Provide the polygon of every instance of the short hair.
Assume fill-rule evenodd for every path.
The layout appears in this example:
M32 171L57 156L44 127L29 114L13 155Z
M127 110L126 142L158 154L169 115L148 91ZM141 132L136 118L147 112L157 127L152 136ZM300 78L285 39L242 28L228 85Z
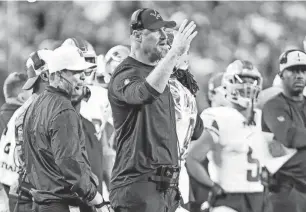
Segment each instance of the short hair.
M27 80L27 75L23 73L14 72L10 74L9 74L7 78L5 79L3 87L3 91L5 99L6 100L9 98L16 98L22 92L22 88L25 83Z

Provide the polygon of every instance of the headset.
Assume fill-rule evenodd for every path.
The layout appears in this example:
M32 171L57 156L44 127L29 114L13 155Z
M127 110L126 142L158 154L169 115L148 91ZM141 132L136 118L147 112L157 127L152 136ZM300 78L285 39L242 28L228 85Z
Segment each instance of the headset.
M147 9L148 8L141 8L143 9L139 9L132 14L131 21L131 33L132 35L132 31L136 29L140 29L143 28L141 19L139 18L141 13Z
M285 51L281 56L280 55L279 62L280 64L284 64L287 63L288 58L287 60L287 58L289 53L296 51L300 52L305 54L305 52L301 50L297 49L293 49ZM278 74L282 79L282 72L279 72Z
M290 49L292 50L288 50L281 55L279 60L280 64L284 64L287 63L287 58L289 53L296 51L297 51L301 52L305 54L305 52L301 50L295 49Z

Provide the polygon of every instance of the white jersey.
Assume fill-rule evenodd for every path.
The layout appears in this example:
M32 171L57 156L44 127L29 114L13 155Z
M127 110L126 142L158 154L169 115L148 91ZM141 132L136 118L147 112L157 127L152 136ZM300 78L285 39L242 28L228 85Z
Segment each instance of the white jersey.
M81 103L80 114L85 118L92 122L95 126L97 131L98 133L100 129L106 122L113 123L112 116L112 114L110 104L108 98L108 93L107 89L97 85L91 85L93 86L88 86L91 92L91 96L88 101L89 102L82 101Z
M37 94L33 94L24 104L15 111L8 123L6 129L1 136L0 147L0 165L1 163L0 170L0 183L10 186L14 185L18 180L19 176L18 172L21 165L23 165L23 161L20 160L20 145L17 145L17 138L20 142L19 136L20 138L20 132L23 128L16 132L16 127L23 123L23 117L25 113L28 108L37 97Z
M234 108L226 107L215 107L213 108L208 108L202 112L201 117L203 120L205 128L210 132L214 139L215 143L215 147L208 154L209 163L208 168L211 179L218 184L227 192L241 193L256 192L263 192L263 187L260 181L260 173L264 163L269 154L268 146L261 130L261 110L255 110L255 119L256 125L249 126L245 124L246 118Z
M175 104L176 126L177 134L179 142L179 146L180 150L179 153L179 157L181 161L181 169L179 179L179 188L185 204L189 201L189 177L185 165L185 159L188 152L188 148L193 134L196 123L197 113L196 101L195 98L188 89L183 86L177 79L172 79L172 77L169 81L170 89L172 95L174 99Z
M186 158L187 150L189 146L194 130L196 124L197 112L196 102L195 98L187 88L185 87L176 79L171 78L169 81L170 89L172 95L174 99L175 105L176 125L177 135L179 140L180 152L180 158L184 159Z

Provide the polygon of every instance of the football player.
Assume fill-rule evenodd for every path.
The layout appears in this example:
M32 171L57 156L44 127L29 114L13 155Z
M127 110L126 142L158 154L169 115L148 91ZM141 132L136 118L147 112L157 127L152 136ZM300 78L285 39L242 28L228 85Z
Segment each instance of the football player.
M203 124L201 118L199 117L197 108L196 104L195 95L198 90L197 82L193 78L188 69L188 56L186 53L181 59L175 68L173 73L169 81L170 90L175 102L176 127L179 144L179 153L180 163L181 169L179 179L179 187L182 197L184 204L189 203L189 177L185 165L185 159L188 152L188 148L191 141L197 139L201 134L203 130ZM177 211L182 209L179 208Z
M108 84L113 73L115 69L125 58L129 56L130 52L130 50L128 47L121 45L117 45L113 47L106 53L104 59L103 57L104 67L100 69L98 69L97 74L97 79L100 85L106 88L107 88Z
M265 210L265 203L264 189L260 179L261 169L268 151L267 144L262 133L260 124L261 112L253 108L262 86L262 76L253 64L247 61L236 60L228 66L222 78L222 86L225 90L225 97L228 103L224 106L208 108L202 112L201 117L203 119L205 130L199 139L191 143L187 160L187 164L191 175L201 183L210 187L209 208L214 212L222 212L226 211L231 212L261 212ZM209 175L200 163L207 158L209 159L208 169Z

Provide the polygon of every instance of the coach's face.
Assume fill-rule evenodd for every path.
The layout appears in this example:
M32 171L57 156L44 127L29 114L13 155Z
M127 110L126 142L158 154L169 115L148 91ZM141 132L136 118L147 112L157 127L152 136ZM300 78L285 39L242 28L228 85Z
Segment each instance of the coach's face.
M65 80L61 81L63 82L65 86L64 86L66 91L71 95L78 95L80 91L79 91L78 87L81 86L83 86L85 78L84 72L82 71L76 71L66 70L61 73L63 79Z
M142 31L141 50L142 48L143 52L148 58L150 62L155 62L165 57L169 50L169 46L167 44L167 36L164 30L164 28L160 28L162 29L154 30L155 31L144 29Z
M284 70L282 76L284 88L288 90L293 96L297 96L302 93L304 88L306 84L306 66L302 66L300 65L298 66L294 66Z

